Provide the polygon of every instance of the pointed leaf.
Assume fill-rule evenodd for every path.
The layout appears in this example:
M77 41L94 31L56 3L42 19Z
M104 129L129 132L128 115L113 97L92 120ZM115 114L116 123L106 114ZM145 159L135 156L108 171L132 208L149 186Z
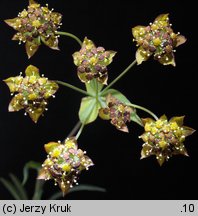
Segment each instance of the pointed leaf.
M137 114L135 108L131 114L131 121L132 121L140 125L140 126L144 126L142 120Z
M111 95L116 98L120 101L125 104L129 104L130 102L122 93L117 90L113 89L108 89L108 90L104 92L105 93L101 95L105 97L110 94Z
M27 41L25 45L26 48L26 52L28 56L28 58L30 58L35 54L39 47L39 45L31 42Z
M56 12L52 12L51 15L51 20L56 24L60 24L62 19L62 15L61 14Z
M7 25L8 23L8 25L16 30L18 29L18 25L20 24L20 20L17 16L16 18L4 20Z
M74 63L77 67L78 66L81 64L82 60L81 61L81 56L80 52L76 52L72 55L73 57Z
M175 116L177 117L172 117L169 122L171 123L172 122L176 122L179 127L181 127L183 125L183 121L185 116Z
M118 53L116 51L110 50L109 53L110 51L109 64L112 63L113 59L113 57Z
M186 137L193 134L196 130L195 130L192 128L185 126L183 126L183 131L182 132L185 137Z
M30 162L26 163L23 169L23 180L22 184L24 185L27 181L29 176L29 170L32 169L36 170L38 173L41 167L41 164L37 162L33 161L28 161Z
M171 65L175 67L176 65L174 55L173 53L170 53L168 54L163 55L160 59L157 60L162 64L165 65Z
M103 61L103 64L107 66L112 63L113 59L113 58L116 54L118 52L111 50L105 52L109 53L109 57L104 60L106 61Z
M13 112L18 111L24 108L20 103L21 98L21 94L18 94L14 96L9 104L8 109L9 112Z
M134 38L137 38L143 35L143 33L144 35L146 31L145 30L146 27L144 26L139 25L133 28L132 29L132 33Z
M92 80L88 83L86 83L86 88L87 92L94 96L98 95L99 91L100 93L104 85L99 82L95 79Z
M156 23L157 21L158 26L164 27L169 25L169 17L168 19L169 14L162 14L158 16L155 20Z
M41 200L41 199L43 192L43 187L45 183L45 181L42 181L37 179L35 185L34 196L33 194L32 200Z
M147 145L144 145L141 151L141 158L139 159L143 159L149 157L152 153L150 151L152 148L149 144L145 144ZM150 152L149 154L145 153L149 151Z
M49 143L44 145L45 151L49 154L51 152L60 145L59 143L55 142L49 142Z
M145 149L143 148L142 147L141 154L140 160L141 160L148 157L145 153Z
M0 178L0 181L11 194L14 198L14 199L19 200L20 200L20 198L19 194L18 194L16 189L14 185L9 181L3 178Z
M86 97L82 99L80 107L79 114L80 121L84 124L88 124L96 120L99 111L100 105L96 99L92 97Z
M180 46L181 45L186 42L187 39L182 35L178 35L177 38L177 42L176 47Z
M43 168L41 168L38 172L38 174L37 179L40 180L44 180L48 178L49 176L49 175L48 171ZM46 160L48 160L47 158ZM44 163L45 165L45 162Z
M85 37L83 42L82 47L86 48L88 50L92 50L90 49L95 48L95 43L94 45L93 41L90 40L86 37Z
M160 166L162 166L165 161L165 157L161 156L163 157L161 157L158 159L157 160Z
M154 122L156 121L151 118L142 118L143 125L146 125L146 123L150 123L149 124Z
M36 4L38 4L33 0L29 0L29 5Z
M57 50L59 50L58 43L58 39L54 36L52 36L48 38L47 39L43 37L41 37L42 42L47 46L52 49Z
M32 111L29 111L31 110L27 108L26 111L29 115L31 119L32 119L34 123L37 123L38 120L43 113L44 111L44 107L34 108L33 106Z
M142 47L139 47L136 52L136 56L137 64L139 65L144 61L148 60L149 56L150 58L151 53L149 51L145 51Z
M28 198L27 193L25 189L20 181L16 176L11 173L9 175L13 183L14 184L17 191L19 195L21 200L27 200Z
M36 67L32 65L30 65L26 68L25 72L26 76L33 76L40 77L39 73L39 69Z
M9 86L10 92L14 93L13 92L17 91L17 88L21 83L23 79L23 77L21 76L18 76L14 77L10 77L4 80L3 81L7 84L8 88Z
M165 115L166 114L162 115L159 119L163 121L167 120L167 116Z

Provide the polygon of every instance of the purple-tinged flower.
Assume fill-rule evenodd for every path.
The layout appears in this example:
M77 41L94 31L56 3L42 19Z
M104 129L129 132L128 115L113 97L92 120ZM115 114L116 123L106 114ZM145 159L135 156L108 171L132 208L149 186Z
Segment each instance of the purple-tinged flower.
M108 76L108 72L107 67L113 60L114 55L115 56L116 52L114 51L107 51L102 47L96 47L92 41L86 38L85 38L83 42L82 47L80 51L73 54L74 64L78 67L77 70L78 76L82 82L83 82L87 83L93 79L97 79L98 81L99 82L103 84L107 84Z
M132 27L132 32L134 39L134 40L137 44L138 48L136 52L136 59L138 64L140 64L144 61L148 60L149 57L153 55L155 60L158 60L161 64L166 65L171 65L176 66L175 60L174 56L175 48L184 43L185 43L186 39L184 36L180 35L180 33L174 33L172 28L170 27L172 26L169 22L168 14L160 14L155 20L155 21L148 26L140 26L140 25L133 28Z
M9 111L12 112L18 111L22 109L24 109L35 123L37 122L39 118L47 108L46 107L48 103L48 99L51 97L54 97L54 95L58 89L58 85L56 82L48 80L48 78L44 77L40 77L39 73L39 69L34 66L31 65L27 67L25 72L26 76L25 77L21 76L11 77L3 81L8 85L11 95L15 94L9 105Z
M101 108L99 111L99 115L102 119L107 120L111 120L111 124L113 124L117 129L122 131L124 132L128 132L128 129L126 123L131 121L131 114L133 111L133 109L120 101L116 98L111 95L108 95L106 99L107 108Z
M70 137L65 140L64 144L62 144L58 142L51 142L45 145L45 149L48 154L47 158L44 162L41 169L39 174L38 179L42 179L47 180L52 179L55 181L55 185L57 185L58 184L64 195L68 192L69 189L73 187L74 184L78 184L77 182L79 174L84 170L88 170L90 166L93 166L93 163L91 159L87 156L86 157L86 152L84 152L80 149L78 149L77 142L77 141L74 137Z
M188 156L187 150L186 149L183 143L184 142L186 137L192 134L195 130L189 127L183 126L183 122L184 116L179 117L175 117L171 118L168 122L166 115L163 115L156 121L150 118L143 119L144 126L145 132L139 137L142 138L144 142L143 147L141 153L141 159L148 157L152 155L155 155L157 160L160 165L160 166L171 157L174 155L182 154L183 155Z
M6 23L17 31L19 32L14 35L14 36L12 40L18 40L20 45L22 41L24 43L25 43L26 48L26 52L29 58L33 56L38 49L42 42L46 45L52 49L58 50L58 37L56 34L57 29L59 28L61 24L62 16L60 13L53 12L53 9L51 10L48 9L48 5L45 6L47 7L42 7L33 0L29 0L29 5L27 10L25 9L21 12L19 13L17 17L13 19L9 19L5 20Z

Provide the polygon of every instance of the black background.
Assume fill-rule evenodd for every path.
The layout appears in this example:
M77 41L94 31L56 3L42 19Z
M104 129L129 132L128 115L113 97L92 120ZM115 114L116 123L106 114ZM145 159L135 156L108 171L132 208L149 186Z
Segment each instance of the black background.
M111 49L118 52L113 62L109 67L109 81L116 77L121 71L127 67L134 58L136 49L135 43L132 43L131 28L137 25L146 25L154 20L160 13L170 13L170 18L175 32L179 31L187 37L187 42L176 50L176 67L164 66L153 60L149 60L140 66L136 66L113 87L124 93L133 103L145 106L154 111L159 116L165 113L168 117L186 115L185 125L197 129L197 52L196 15L193 11L193 1L126 1L122 0L112 1L93 1L87 0L81 1L49 0L39 2L44 4L48 2L50 7L63 14L63 25L61 30L76 34L82 39L86 36L95 42L96 46L104 46L107 50ZM42 162L46 156L43 147L45 143L64 139L78 120L78 111L82 95L68 88L60 87L55 99L52 99L49 105L49 109L36 125L29 118L24 116L24 112L8 113L7 108L11 97L7 87L1 80L11 76L16 76L30 64L37 66L48 78L66 81L79 87L85 88L78 78L71 54L79 49L79 45L72 39L62 36L59 41L61 52L52 50L42 45L37 53L29 61L26 55L24 45L19 46L17 42L10 41L15 31L4 23L4 19L13 18L28 5L28 1L24 0L1 0L0 7L0 122L0 176L7 178L11 171L22 179L22 169L25 163L31 160ZM190 157L177 156L171 159L160 168L154 157L139 161L142 142L138 137L144 130L132 122L129 127L131 132L127 134L118 131L108 122L98 119L92 124L87 126L79 140L79 145L93 160L96 165L87 172L83 172L80 178L80 183L92 184L106 188L108 192L104 194L83 192L70 195L65 199L198 199L197 155L198 151L197 142L197 132L186 139L186 146ZM45 198L54 191L53 182L47 182L45 189ZM9 194L0 184L0 199L11 199ZM32 177L27 186L31 195L34 185L35 173L31 172ZM144 113L139 112L143 118L148 116Z

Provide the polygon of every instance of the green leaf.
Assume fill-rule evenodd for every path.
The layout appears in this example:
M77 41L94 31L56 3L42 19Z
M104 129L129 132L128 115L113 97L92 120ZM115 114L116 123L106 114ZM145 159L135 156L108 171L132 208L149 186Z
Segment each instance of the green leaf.
M103 192L103 193L107 191L105 190L107 189L103 188L97 186L91 185L81 184L83 185L76 186L69 190L69 192L67 194L75 192L84 191L99 192ZM48 199L50 200L54 200L58 199L62 197L62 191L61 193L60 191L55 193Z
M14 185L9 181L3 178L0 178L0 181L11 194L14 198L14 199L19 200L21 199Z
M98 95L101 91L104 85L99 82L95 79L92 80L88 83L86 83L86 88L87 92L94 96Z
M116 98L120 101L125 104L128 103L128 104L131 103L122 93L117 90L113 89L108 89L108 90L104 92L105 93L101 95L106 97L109 93L110 94Z
M40 180L36 180L34 194L32 200L41 200L41 198L43 193L43 189L45 182L45 181Z
M84 97L86 98L82 98L82 99L79 112L79 117L82 124L88 124L96 120L96 118L97 118L100 106L99 102L95 99L97 98L89 97Z
M106 98L104 97L99 96L98 99L99 104L100 102L100 107L102 108L106 108L107 106L106 102Z
M143 127L144 126L142 120L141 119L137 114L135 109L134 108L134 112L131 113L131 121L132 121L138 124Z
M22 201L23 200L27 200L28 198L27 193L25 189L20 181L14 174L10 173L9 175L13 183L14 184L18 194L19 194L19 195Z
M23 169L23 180L22 184L24 185L26 183L29 176L29 169L35 169L38 173L41 167L41 164L37 162L33 161L28 161L30 162L26 163Z

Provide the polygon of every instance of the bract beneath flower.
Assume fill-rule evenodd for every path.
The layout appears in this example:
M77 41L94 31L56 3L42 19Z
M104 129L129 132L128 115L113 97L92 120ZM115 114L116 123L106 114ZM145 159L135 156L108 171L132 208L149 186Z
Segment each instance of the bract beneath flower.
M19 31L13 36L13 40L18 40L20 45L22 41L24 43L25 43L26 52L29 58L33 56L38 49L42 42L46 45L52 49L58 50L58 37L56 34L57 29L59 28L61 24L62 16L61 14L48 9L48 5L45 6L47 7L42 7L34 1L32 0L29 3L28 9L24 9L23 11L19 13L17 17L13 19L9 19L5 20L6 23L17 31Z
M74 136L69 138L67 138L63 144L56 142L51 142L45 145L45 149L48 154L47 158L44 162L42 166L43 167L40 172L38 179L43 179L47 180L52 179L55 181L55 185L57 185L58 184L64 195L68 192L69 189L73 187L74 184L78 184L77 182L79 174L84 170L88 170L90 166L94 166L92 161L86 154L86 152L84 152L80 149L78 149L77 142L77 141Z
M82 47L80 51L73 54L74 64L78 67L77 70L78 76L82 82L83 82L87 83L93 79L97 79L97 81L103 84L107 84L108 76L108 72L107 67L113 60L114 55L115 56L116 52L114 51L107 51L102 47L96 47L92 41L86 38L85 38L83 42Z
M124 132L128 132L128 128L126 124L126 123L131 121L131 114L133 111L133 109L120 101L116 98L109 94L106 99L107 107L105 108L101 108L99 111L99 116L104 120L111 120L111 124L112 124L119 130Z
M175 48L184 43L185 43L186 39L184 36L180 35L180 33L174 33L172 28L170 27L172 26L169 22L168 14L160 14L155 20L155 21L148 26L137 26L133 28L132 27L132 32L133 36L138 48L136 52L136 59L138 64L140 64L144 61L148 60L148 58L152 55L154 55L154 59L159 61L161 64L166 65L171 65L176 66L174 55L174 52L176 52Z
M51 97L54 97L54 95L58 89L58 86L56 82L48 80L48 78L44 77L45 76L40 77L39 70L38 68L32 65L28 66L25 72L26 76L24 77L21 76L11 77L3 81L8 85L12 96L14 93L14 96L9 105L9 111L11 112L18 111L22 109L24 109L35 123L37 122L39 118L47 108L46 107L48 103L48 99Z
M183 122L184 116L179 117L175 117L171 118L168 122L166 115L163 115L156 121L150 118L143 119L145 132L140 136L144 142L143 147L141 153L141 157L142 159L148 157L152 155L155 155L158 162L161 165L171 157L174 155L182 154L183 155L188 156L187 150L186 149L183 143L184 143L186 137L192 134L195 130L191 128L184 126L183 127Z

